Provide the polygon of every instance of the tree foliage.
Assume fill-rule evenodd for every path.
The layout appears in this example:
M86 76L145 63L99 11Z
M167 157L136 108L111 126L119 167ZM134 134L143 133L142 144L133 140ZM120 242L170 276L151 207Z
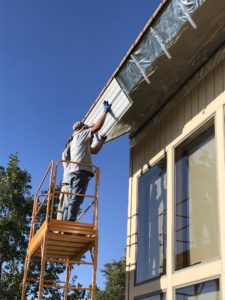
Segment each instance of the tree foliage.
M17 155L11 155L6 169L0 166L0 237L1 235L0 244L0 279L1 283L0 290L0 299L19 299L18 290L20 290L20 286L22 278L22 269L21 267L24 260L29 232L30 214L32 203L30 195L31 184L30 186L31 179L30 175L25 171L21 170L18 165L19 161L18 160Z
M105 286L105 290L101 290L97 289L96 294L96 300L124 300L125 298L125 259L124 257L117 261L113 260L113 261L108 263L104 265L104 269L102 271L103 274L106 279Z

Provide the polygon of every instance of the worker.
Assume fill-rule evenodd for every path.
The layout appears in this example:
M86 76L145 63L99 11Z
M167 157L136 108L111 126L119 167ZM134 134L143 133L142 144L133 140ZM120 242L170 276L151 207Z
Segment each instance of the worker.
M62 160L65 162L62 162L63 168L63 177L61 187L61 192L59 198L59 202L57 212L57 220L63 220L63 215L64 209L67 204L67 199L69 191L69 176L68 169L70 158L70 144L72 140L72 137L70 137L66 144L66 146L62 154Z
M110 106L108 102L104 100L103 107L103 111L96 123L90 126L87 125L82 122L76 122L73 126L73 139L70 146L70 151L71 161L72 161L69 165L68 170L70 178L70 183L69 188L71 193L68 197L68 202L64 210L63 220L71 221L75 221L80 211L80 206L82 203L84 198L83 196L75 195L73 194L80 194L84 195L86 192L89 180L93 177L93 172L92 167L80 164L72 163L73 162L81 163L92 164L91 154L97 154L102 147L106 139L106 136L101 136L98 142L95 146L91 146L93 139L94 135L101 129L104 124L107 114L110 110Z

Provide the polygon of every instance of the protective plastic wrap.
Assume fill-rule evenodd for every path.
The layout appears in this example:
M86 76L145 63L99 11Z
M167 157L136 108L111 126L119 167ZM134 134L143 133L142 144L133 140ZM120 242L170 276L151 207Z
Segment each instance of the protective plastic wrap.
M126 93L129 94L144 76L145 80L147 76L151 71L151 66L158 57L164 52L168 58L172 58L166 48L166 46L172 42L182 28L185 23L189 21L194 28L196 26L191 16L197 9L200 6L206 1L204 0L172 0L159 17L154 23L152 27L148 28L142 38L126 61L116 78Z

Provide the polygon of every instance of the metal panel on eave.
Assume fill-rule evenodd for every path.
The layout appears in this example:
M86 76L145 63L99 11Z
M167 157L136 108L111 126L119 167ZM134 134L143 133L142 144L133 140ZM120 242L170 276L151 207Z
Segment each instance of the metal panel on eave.
M103 126L99 132L99 135L107 135L114 126L121 118L124 114L130 107L132 104L131 100L128 98L120 86L115 78L114 78L101 96L96 104L86 117L84 120L85 124L89 125L89 126L95 123L101 114L103 109L103 103L104 101L108 101L111 106L111 110L107 115L105 122Z

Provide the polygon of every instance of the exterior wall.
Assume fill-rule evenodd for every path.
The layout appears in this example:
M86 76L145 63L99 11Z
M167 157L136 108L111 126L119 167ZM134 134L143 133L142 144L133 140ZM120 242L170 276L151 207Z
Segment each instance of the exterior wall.
M225 94L225 60L218 65L184 98L162 119L152 128L148 130L143 138L135 137L131 142L133 146L130 151L129 203L128 210L127 243L127 279L126 300L133 300L137 297L161 291L165 291L167 300L175 299L174 292L174 288L214 278L220 278L221 299L225 299L225 224L223 220L225 215L225 204L223 200L225 197L225 187L224 183L225 177L224 156L224 116ZM218 203L219 207L220 253L220 259L190 267L174 272L173 238L174 234L173 219L174 177L174 147L177 145L195 130L214 115L215 117L215 124L217 164ZM154 164L166 155L167 159L167 257L166 274L159 279L135 286L136 249L137 243L137 200L138 176L150 166Z

